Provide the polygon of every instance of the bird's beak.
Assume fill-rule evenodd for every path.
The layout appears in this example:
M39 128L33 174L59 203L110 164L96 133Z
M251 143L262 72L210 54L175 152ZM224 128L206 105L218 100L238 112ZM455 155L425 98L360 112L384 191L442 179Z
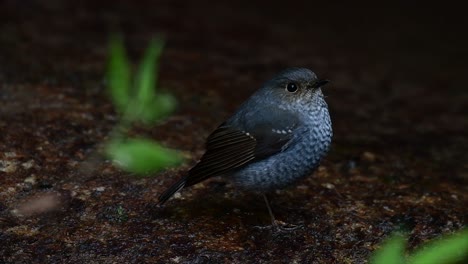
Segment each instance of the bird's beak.
M321 79L323 80L318 80L310 86L312 87L310 88L319 88L325 85L331 81L327 79Z

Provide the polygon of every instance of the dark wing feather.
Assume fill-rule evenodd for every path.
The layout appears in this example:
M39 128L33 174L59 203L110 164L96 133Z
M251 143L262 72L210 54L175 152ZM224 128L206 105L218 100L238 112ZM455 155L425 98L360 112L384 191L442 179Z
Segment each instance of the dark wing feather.
M202 157L199 163L189 171L185 186L190 186L202 181L210 177L220 175L239 167L247 163L255 158L255 148L257 144L256 139L246 132L235 129L231 127L222 125L209 136L207 140L207 151Z
M172 195L181 189L198 183L208 178L226 173L247 163L255 158L255 154L256 142L255 138L251 136L247 133L228 126L221 125L207 138L207 151L202 157L198 164L188 171L188 175L174 184L159 197L159 204L163 203L169 199Z
M265 129L261 130L257 129L254 133L256 138L258 138L255 153L256 160L262 159L282 151L288 146L291 141L293 134L291 129L291 132L283 134L276 133L272 133L271 129L269 130Z
M159 204L163 204L164 203L177 192L184 187L185 183L186 177L184 177L182 178L170 187L163 193L159 196Z
M252 124L246 123L233 125L227 124L223 124L219 127L208 137L206 147L206 152L197 164L189 171L187 176L182 178L162 194L159 198L159 202L163 203L169 199L172 195L181 189L198 183L210 177L222 175L239 168L255 160L263 159L269 156L282 151L288 146L291 141L293 134L292 132L297 125L297 119L283 112L271 111L261 116L260 120ZM237 127L245 128L245 130L237 129ZM276 131L282 131L282 133L274 132Z

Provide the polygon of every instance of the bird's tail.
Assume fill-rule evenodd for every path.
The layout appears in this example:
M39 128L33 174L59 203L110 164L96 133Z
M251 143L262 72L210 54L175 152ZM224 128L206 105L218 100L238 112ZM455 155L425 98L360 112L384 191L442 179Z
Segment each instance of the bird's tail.
M158 204L161 205L163 204L177 192L183 188L185 187L186 182L186 178L184 177L170 187L163 193L159 196L159 200Z

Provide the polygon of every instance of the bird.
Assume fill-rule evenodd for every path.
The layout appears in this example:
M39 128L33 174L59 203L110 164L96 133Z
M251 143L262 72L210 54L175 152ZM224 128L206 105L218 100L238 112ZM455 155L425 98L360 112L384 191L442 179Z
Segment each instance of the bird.
M329 150L333 136L331 119L329 114L328 106L321 88L330 81L326 79L319 79L315 73L306 68L287 68L266 82L238 108L232 116L218 126L208 137L206 141L206 151L197 164L193 167L180 179L159 196L159 205L163 204L177 192L184 188L194 185L212 177L220 176L231 180L235 186L250 191L262 193L274 225L276 221L265 193L277 189L281 189L311 174L319 165L321 160Z

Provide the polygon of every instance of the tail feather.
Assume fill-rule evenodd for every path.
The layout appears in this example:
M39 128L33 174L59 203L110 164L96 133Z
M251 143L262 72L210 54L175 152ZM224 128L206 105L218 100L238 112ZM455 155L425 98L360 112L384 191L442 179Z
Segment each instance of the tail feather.
M159 203L157 204L161 205L163 204L176 193L180 190L185 187L186 182L186 178L184 177L170 187L163 193L159 196Z

